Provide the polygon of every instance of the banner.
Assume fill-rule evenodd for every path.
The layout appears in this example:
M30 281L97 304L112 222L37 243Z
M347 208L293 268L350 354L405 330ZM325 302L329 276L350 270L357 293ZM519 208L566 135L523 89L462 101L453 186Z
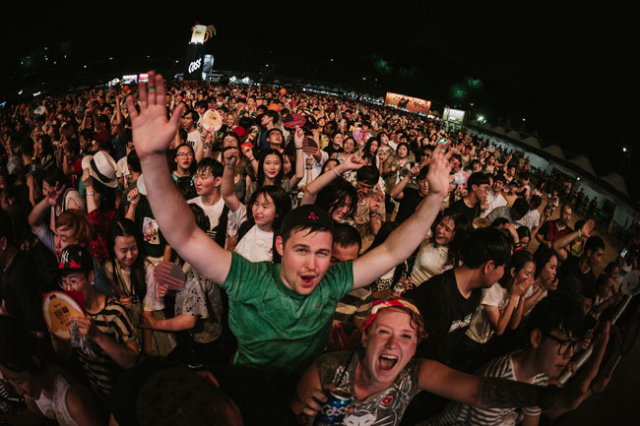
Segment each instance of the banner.
M430 109L431 101L427 101L422 99L416 98L394 93L387 92L385 100L385 105L392 105L412 112L421 113L427 115Z
M184 80L202 80L203 69L204 65L204 57L205 49L204 44L196 43L189 43L186 53L186 57L184 69Z
M466 112L462 110L453 109L446 107L445 106L444 112L442 118L443 121L447 121L454 122L458 124L462 124L464 120Z

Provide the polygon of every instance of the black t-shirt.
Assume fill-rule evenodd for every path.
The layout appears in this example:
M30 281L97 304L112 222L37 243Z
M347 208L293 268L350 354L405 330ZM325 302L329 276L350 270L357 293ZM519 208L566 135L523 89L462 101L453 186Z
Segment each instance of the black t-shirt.
M472 316L480 301L482 289L474 289L468 299L464 298L458 288L454 270L448 270L441 274L433 277L418 287L406 293L406 297L414 301L422 313L428 337L419 345L416 353L416 357L434 359L445 364L449 363L457 345L461 340L471 321Z
M60 288L56 286L58 269L54 255L39 244L28 252L18 252L9 266L2 274L0 282L0 297L4 302L9 313L23 321L28 329L35 332L43 332L47 330L42 313L43 294Z
M560 282L559 283L561 289L567 289L566 284L566 278L573 277L579 279L581 284L583 295L591 298L595 298L597 289L596 282L596 278L592 270L591 270L585 274L581 271L579 263L580 258L569 253L566 260L562 262L562 263L559 273Z
M474 207L470 208L465 204L464 199L460 199L451 206L451 211L465 215L468 219L471 224L475 218L480 216L480 203L478 202Z
M398 224L400 224L403 222L416 211L417 207L424 198L417 189L413 188L405 188L403 192L403 198L401 199L399 209L395 219Z

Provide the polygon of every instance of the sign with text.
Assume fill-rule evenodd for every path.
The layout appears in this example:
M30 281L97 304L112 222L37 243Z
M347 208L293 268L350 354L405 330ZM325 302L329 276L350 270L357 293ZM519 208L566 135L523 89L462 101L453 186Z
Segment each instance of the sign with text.
M431 101L426 101L426 100L389 92L387 92L385 100L385 105L392 105L413 112L419 113L428 114L431 105Z

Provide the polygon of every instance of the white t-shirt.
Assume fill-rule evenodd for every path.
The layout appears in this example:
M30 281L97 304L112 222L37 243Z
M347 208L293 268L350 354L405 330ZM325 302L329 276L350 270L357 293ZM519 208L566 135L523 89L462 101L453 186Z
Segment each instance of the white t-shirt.
M486 313L484 306L491 306L498 307L502 314L508 302L509 292L498 283L495 283L492 287L482 290L482 294L480 304L473 315L470 326L466 332L467 336L476 342L483 344L487 342L493 335L494 331Z
M529 210L527 214L520 219L517 223L521 225L526 226L531 230L535 229L539 225L540 221L540 212L536 209L532 209L534 210Z
M221 215L225 205L222 196L213 206L205 206L200 195L199 197L194 198L187 201L188 204L195 204L202 208L209 219L210 223L210 231L216 228L219 224ZM237 236L238 226L241 223L246 219L246 209L241 208L232 213L229 209L227 227L227 238ZM215 236L209 232L207 233L210 237L215 238Z
M131 174L128 167L127 159L126 155L119 160L118 161L116 165L116 177L119 178L123 178L125 185L128 183L129 177Z
M234 251L252 262L273 261L273 247L274 233L262 231L257 225L254 225L242 238L238 243Z
M481 214L481 217L484 218L488 216L493 209L504 206L508 204L506 200L502 194L498 193L497 195L491 192L487 196L487 200L486 200L489 205L488 209Z
M196 128L195 130L187 135L187 138L186 143L190 145L194 150L194 152L198 152L198 150L202 144L201 139L201 134Z
M325 151L321 151L321 160L319 163L316 158L310 155L311 154L304 153L304 165L308 157L313 157L313 163L311 171L312 180L315 180L322 172L322 167L329 158L329 154ZM305 168L304 178L299 182L298 186L306 185L307 181L307 174L308 172Z

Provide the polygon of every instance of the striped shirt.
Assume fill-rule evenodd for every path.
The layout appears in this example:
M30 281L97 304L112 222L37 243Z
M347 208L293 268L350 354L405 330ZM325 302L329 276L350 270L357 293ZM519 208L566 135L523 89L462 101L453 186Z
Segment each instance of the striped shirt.
M521 419L517 409L513 408L481 408L456 402L450 402L443 412L434 418L430 419L429 424L433 426L474 425L516 425ZM518 381L515 375L513 353L495 359L480 370L477 374L484 377L493 377L506 379L514 381ZM548 378L545 374L538 374L531 380L530 384L537 385L546 386ZM526 407L522 409L522 413L528 416L533 417L539 416L541 412L540 407Z
M114 386L118 376L122 369L100 346L91 339L87 339L81 342L72 332L72 343L77 353L92 390L101 398L105 398ZM124 307L114 299L108 299L104 308L96 314L87 313L99 331L119 343L124 344L136 339L135 331L130 318Z

